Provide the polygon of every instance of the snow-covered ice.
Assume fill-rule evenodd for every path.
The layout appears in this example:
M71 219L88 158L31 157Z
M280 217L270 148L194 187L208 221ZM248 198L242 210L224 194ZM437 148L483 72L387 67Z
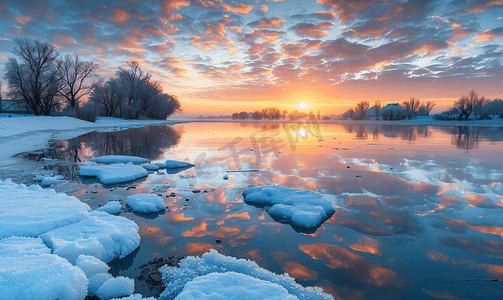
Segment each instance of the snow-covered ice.
M66 181L62 175L57 175L59 176L50 177L46 177L41 181L41 185L43 186L47 186L61 183L65 183Z
M106 212L110 214L119 214L121 210L121 205L119 201L109 201L108 203L103 206L96 209L96 211L102 211Z
M0 201L1 205L0 214L0 239L11 236L37 237L42 233L89 218L90 207L76 198L62 193L57 193L51 189L43 189L37 185L33 185L27 188L24 184L19 185L14 183L9 179L2 181L0 179Z
M227 272L225 273L212 273L203 276L197 277L193 280L187 283L181 293L174 299L179 300L189 300L206 299L210 300L221 299L239 299L260 300L264 299L271 300L297 300L297 296L290 295L286 289L278 284L258 279L244 274L233 272Z
M141 294L134 294L132 295L127 297L119 298L121 299L117 298L111 299L114 300L158 300L153 297L143 298Z
M321 194L312 191L299 189L293 189L280 186L259 186L246 189L243 193L244 201L270 207L267 211L273 218L288 222L298 227L307 228L314 228L318 227L332 215L335 211L331 203L324 198Z
M107 264L100 260L92 256L84 255L79 255L76 261L76 266L83 270L87 278L90 278L99 273L107 273L110 268Z
M63 227L58 228L48 232L40 236L48 246L52 249L53 253L61 256L74 263L79 255L84 254L93 256L107 263L118 257L122 259L136 249L139 245L140 241L140 237L138 233L139 227L132 221L123 217L111 215L105 212L93 211L88 219Z
M108 164L125 163L129 163L137 164L146 163L150 161L149 159L138 157L133 156L115 155L109 155L105 156L97 157L91 159L91 161L102 164Z
M89 278L88 292L92 297L96 292L102 285L102 284L108 280L113 278L112 274L106 273L99 273Z
M94 294L103 300L105 299L109 299L124 296L128 296L134 294L134 280L130 278L120 276L115 278L109 279L102 284Z
M151 171L155 171L159 170L160 167L154 164L146 164L148 165L143 165L141 166L147 170Z
M139 178L144 177L148 175L146 170L141 166L135 165L131 163L127 164L112 164L104 166L80 166L80 175L84 176L93 177L98 177L103 184L114 184L126 182L135 180Z
M163 199L159 196L152 194L137 194L128 197L126 203L129 207L133 208L132 211L143 213L151 213L160 211L166 209Z
M160 168L165 168L167 167L166 163L160 162L156 162L158 163L154 163L153 165L158 166Z
M221 273L234 272L253 277L259 280L277 284L287 290L288 294L296 297L302 300L313 299L334 299L331 295L323 293L322 289L317 287L304 287L296 283L295 280L286 273L282 275L278 275L260 267L253 261L226 256L220 254L212 248L209 253L203 254L201 258L190 256L184 259L179 263L179 267L164 266L160 268L166 288L159 299L172 299L179 294L183 290L187 283L199 277L214 273ZM212 286L212 291L216 294L227 293L226 286L221 286L222 290L218 290ZM186 292L190 292L190 285L189 287ZM215 296L215 299L222 299Z
M71 264L65 259L57 255L49 254L51 250L42 244L41 238L24 238L12 237L6 239L0 240L0 299L9 299L80 300L84 299L87 294L87 289L88 281L83 271L79 268Z
M196 165L186 162L182 161L170 160L166 160L165 162L166 168L176 168L191 167Z

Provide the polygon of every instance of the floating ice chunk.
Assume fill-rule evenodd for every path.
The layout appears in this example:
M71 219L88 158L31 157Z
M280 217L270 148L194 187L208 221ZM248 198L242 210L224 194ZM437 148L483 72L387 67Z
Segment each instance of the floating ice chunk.
M165 160L166 168L176 168L191 167L196 165L187 162L172 160Z
M140 237L138 233L139 228L134 222L123 217L114 216L104 212L94 211L90 213L90 218L70 225L52 230L40 236L48 246L52 249L53 253L68 259L72 263L76 261L77 257L82 254L91 255L107 263L118 257L122 259L136 249L139 245L140 241Z
M226 173L223 177L224 180L228 180L229 179L229 175L227 174Z
M41 159L44 161L57 161L57 159L47 158L46 159L45 157Z
M56 228L78 222L89 217L90 207L76 198L62 193L57 193L51 189L43 189L37 185L33 185L29 187L13 183L10 179L4 181L0 181L0 201L1 205L0 214L0 239L11 236L37 237L41 234Z
M101 285L95 293L95 295L101 299L109 299L124 296L128 296L134 294L134 280L130 278L119 276L120 277L113 278L106 281Z
M146 165L143 165L141 166L147 170L154 171L159 170L160 167L154 164L150 164Z
M102 284L108 280L113 278L112 274L106 273L99 273L89 278L88 292L92 297L96 292L102 285Z
M253 203L266 206L272 206L268 209L268 213L274 218L291 223L295 226L309 229L318 227L332 215L335 211L331 203L324 198L321 194L309 190L293 189L280 186L260 186L250 188L244 191L243 195L245 202Z
M255 299L260 300L264 299L271 300L297 300L297 297L289 294L285 288L275 283L258 279L244 274L233 272L227 272L225 273L212 273L203 276L197 277L185 285L181 293L175 298L176 300L217 299Z
M187 283L199 277L214 273L221 273L232 272L239 273L253 277L260 280L278 284L287 290L289 294L302 300L313 299L335 299L330 295L323 293L322 289L317 287L304 287L296 283L294 279L287 274L282 275L278 275L260 267L253 261L226 256L219 254L215 249L210 249L210 252L203 254L201 258L190 256L184 259L179 263L179 267L164 266L159 269L162 273L166 288L159 299L172 299L178 295L184 288ZM212 291L216 291L212 286Z
M67 181L62 179L64 179L64 177L60 175L59 176L51 177L46 177L41 181L41 185L43 186L47 186L55 184L64 183Z
M166 209L163 199L159 196L152 194L137 194L128 197L126 203L129 207L133 208L132 211L143 213L151 213L160 211Z
M103 206L96 209L96 211L102 211L106 212L110 214L119 214L121 210L121 205L119 201L109 201L108 203Z
M152 164L155 165L159 167L160 168L165 168L167 167L166 163L160 162Z
M156 298L152 297L147 298L143 298L141 294L134 294L128 297L118 298L111 299L114 300L157 300Z
M130 163L137 164L146 163L150 161L149 159L138 157L133 156L113 155L107 155L109 156L104 156L98 157L91 159L91 161L102 164L107 164L126 163Z
M0 294L2 299L12 299L79 300L84 299L87 294L87 287L88 281L83 271L79 268L72 265L65 259L56 255L46 253L50 250L45 246L41 245L41 240L32 238L16 238L1 239L0 252ZM13 247L17 247L19 251L12 251Z
M80 175L85 176L94 177L98 177L103 184L113 184L131 181L148 175L146 170L143 167L131 164L113 164L105 166L84 166L80 167Z
M47 178L44 176L37 176L32 179L34 182L41 182L45 179L43 178Z
M0 240L0 257L21 257L26 255L30 255L51 254L50 249L44 245L42 239L38 238L22 237L11 237Z
M79 255L76 261L76 266L83 270L86 275L87 278L90 278L99 273L107 273L110 268L107 264L100 260L92 256L84 255Z

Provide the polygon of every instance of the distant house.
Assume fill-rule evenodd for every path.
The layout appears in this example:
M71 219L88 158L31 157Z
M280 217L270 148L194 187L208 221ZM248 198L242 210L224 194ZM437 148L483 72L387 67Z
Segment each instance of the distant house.
M0 113L22 114L33 114L34 112L30 109L26 107L26 105L23 100L6 99L2 99L0 105Z

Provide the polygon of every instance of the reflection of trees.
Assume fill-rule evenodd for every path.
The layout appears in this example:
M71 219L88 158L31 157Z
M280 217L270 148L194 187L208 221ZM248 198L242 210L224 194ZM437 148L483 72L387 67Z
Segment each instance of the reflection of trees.
M425 137L428 137L429 135L428 126L419 126L416 128L418 135L421 134Z
M404 140L412 141L416 140L416 128L411 126L405 126L404 130L405 131L401 132L401 138Z
M474 127L459 126L457 129L457 135L453 135L451 139L451 143L460 149L464 149L469 150L477 148L479 141L479 135L481 128L479 127Z
M176 145L180 142L182 132L168 125L164 126L149 126L121 131L111 132L92 132L67 141L54 141L51 145L51 150L45 155L60 160L76 162L88 161L94 157L106 155L127 155L144 157L153 160L157 159L163 155L166 149Z
M364 125L360 125L357 130L356 137L358 139L367 139L368 137L368 135L365 129L365 127Z
M374 126L373 135L373 139L374 141L378 141L379 137L379 126L377 125Z

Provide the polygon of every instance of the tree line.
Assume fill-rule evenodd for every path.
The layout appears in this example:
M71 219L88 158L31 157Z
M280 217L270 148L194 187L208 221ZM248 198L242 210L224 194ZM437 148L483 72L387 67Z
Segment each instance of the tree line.
M12 99L22 100L27 108L37 115L49 115L53 112L65 110L69 115L91 120L98 116L115 117L135 119L141 118L166 119L169 115L182 110L177 97L164 93L159 83L152 79L152 75L141 69L137 61L129 61L126 68L119 67L114 77L105 82L97 74L99 65L93 62L80 60L79 55L67 55L61 58L54 45L36 40L25 38L14 38L13 54L19 58L9 58L6 65L5 78L8 84L9 91L6 95Z

